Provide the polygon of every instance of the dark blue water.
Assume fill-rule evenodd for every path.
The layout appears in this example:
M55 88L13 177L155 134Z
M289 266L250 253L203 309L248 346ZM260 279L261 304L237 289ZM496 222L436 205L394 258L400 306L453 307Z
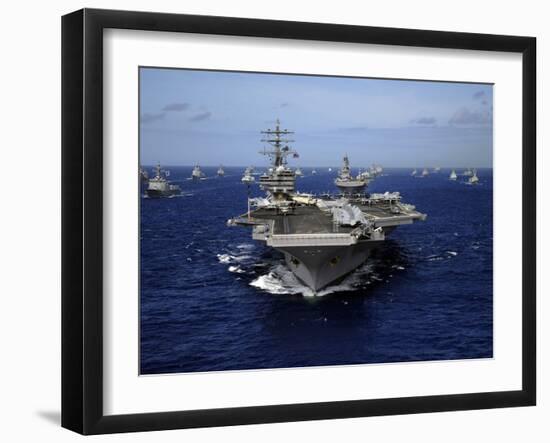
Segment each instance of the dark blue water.
M389 170L370 185L370 192L400 191L405 200L429 215L427 221L397 228L369 262L337 284L315 297L285 269L282 256L275 251L251 240L251 231L245 228L226 227L226 220L246 211L247 188L240 181L243 168L226 168L226 178L209 178L198 183L188 180L192 168L171 168L171 179L182 187L184 196L167 199L141 199L141 224L140 365L142 374L187 372L452 359L489 358L493 353L492 244L492 170L479 170L480 186L448 181L448 170L424 179L410 177L410 170ZM313 192L333 190L334 175L324 169L315 176L307 176L298 180L299 190ZM217 168L203 168L208 177L214 177ZM263 195L255 185L251 195Z

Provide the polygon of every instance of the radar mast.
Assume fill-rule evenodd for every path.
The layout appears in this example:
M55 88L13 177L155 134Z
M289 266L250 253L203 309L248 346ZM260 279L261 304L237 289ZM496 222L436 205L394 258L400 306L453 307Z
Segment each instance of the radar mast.
M260 153L268 156L272 162L273 167L285 166L287 163L286 157L291 154L294 158L298 158L298 153L290 148L287 144L295 141L285 137L285 136L295 133L286 129L281 129L279 118L276 121L276 125L275 130L269 129L260 132L266 135L266 137L260 141L268 143L271 145L271 149L264 148Z

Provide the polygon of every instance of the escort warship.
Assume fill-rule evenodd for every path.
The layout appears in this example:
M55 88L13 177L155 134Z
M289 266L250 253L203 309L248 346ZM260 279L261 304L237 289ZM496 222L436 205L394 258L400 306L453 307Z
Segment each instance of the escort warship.
M377 176L375 174L374 176L370 170L363 171L360 169L358 173L357 178L365 180L367 185L369 185L367 184Z
M244 172L243 176L241 179L242 182L246 184L250 184L254 182L255 182L255 178L252 174L253 172L253 168L251 167L247 167Z
M158 163L154 170L154 177L148 180L148 184L145 191L146 195L150 198L156 198L169 197L181 194L181 188L177 185L172 184L166 179L170 175L169 171L161 169L160 163L159 165Z
M479 180L479 179L477 175L477 171L475 168L472 172L472 176L468 179L468 183L471 184L478 184Z
M191 178L194 180L199 180L203 178L204 176L204 174L201 169L199 165L195 165L193 169L191 174Z
M367 181L364 175L360 174L355 178L352 176L351 169L349 165L349 159L346 153L343 160L343 165L339 172L338 177L334 181L335 185L339 188L341 192L345 194L349 194L358 193L364 190L367 185Z
M286 264L295 276L312 290L316 292L354 270L366 261L372 249L385 240L387 234L400 225L410 224L418 220L424 220L427 216L417 211L413 205L403 203L398 192L387 192L383 194L349 193L319 196L297 192L295 171L288 166L287 156L299 157L297 153L287 145L293 141L285 137L294 133L281 128L278 119L275 129L262 131L265 137L262 141L270 146L259 153L269 157L272 163L267 172L261 175L259 185L266 193L266 197L248 198L248 212L227 221L228 226L244 226L252 228L252 238L283 253Z
M368 172L371 177L376 177L382 174L383 170L382 166L376 164L372 164L368 171Z

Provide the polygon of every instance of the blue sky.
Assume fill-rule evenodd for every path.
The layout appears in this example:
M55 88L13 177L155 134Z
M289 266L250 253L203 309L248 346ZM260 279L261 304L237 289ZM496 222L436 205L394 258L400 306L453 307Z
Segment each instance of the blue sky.
M140 68L140 152L142 164L189 165L218 166L266 165L266 159L257 153L262 147L260 131L273 126L274 120L279 117L283 127L295 131L293 146L301 155L293 164L303 166L337 166L346 152L355 167L365 166L375 162L387 167L492 167L492 119L493 90L491 85L479 84L268 74L149 68Z

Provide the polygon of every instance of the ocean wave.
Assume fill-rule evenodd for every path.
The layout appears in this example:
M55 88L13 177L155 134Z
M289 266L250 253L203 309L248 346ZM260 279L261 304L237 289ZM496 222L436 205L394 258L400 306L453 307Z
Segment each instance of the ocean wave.
M247 254L239 255L235 255L227 253L223 254L217 254L218 261L221 263L237 263L249 261L253 257Z
M437 255L431 255L426 257L426 260L429 261L437 261L444 260L445 257L435 254Z
M220 263L231 263L234 257L229 254L217 254L217 257Z
M233 260L237 262L244 262L248 261L253 258L252 256L248 255L235 255L237 256L232 256Z
M240 249L246 249L248 250L256 248L254 244L246 243L245 244L241 244L237 245L237 248Z
M426 261L440 261L444 260L449 259L458 255L458 252L450 250L448 250L444 252L446 253L434 254L430 255L426 257L425 258Z

